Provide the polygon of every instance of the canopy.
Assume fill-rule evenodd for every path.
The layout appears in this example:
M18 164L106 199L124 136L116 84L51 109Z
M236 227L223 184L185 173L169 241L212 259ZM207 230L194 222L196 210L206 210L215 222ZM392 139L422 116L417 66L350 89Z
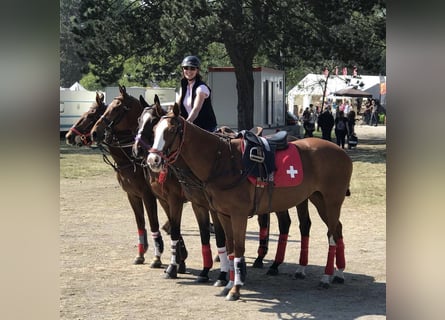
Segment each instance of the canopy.
M347 88L339 90L334 93L335 96L340 96L355 97L372 98L372 94L368 92L352 88L352 87L348 88Z
M87 91L79 82L75 82L69 89L71 91Z

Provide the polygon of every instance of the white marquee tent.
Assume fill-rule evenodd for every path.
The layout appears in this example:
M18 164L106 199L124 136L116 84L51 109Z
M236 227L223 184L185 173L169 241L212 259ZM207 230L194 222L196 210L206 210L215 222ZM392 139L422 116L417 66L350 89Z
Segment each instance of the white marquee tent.
M292 111L294 105L298 105L303 108L308 107L310 103L321 103L326 77L324 74L307 74L299 83L288 92L287 98L288 108ZM372 94L373 98L380 99L380 76L360 75L356 77L349 75L345 76L341 75L330 75L327 83L326 94L326 99L334 97L334 93L342 89L355 86L360 90L366 91ZM358 85L363 84L362 87ZM384 78L386 82L386 76Z

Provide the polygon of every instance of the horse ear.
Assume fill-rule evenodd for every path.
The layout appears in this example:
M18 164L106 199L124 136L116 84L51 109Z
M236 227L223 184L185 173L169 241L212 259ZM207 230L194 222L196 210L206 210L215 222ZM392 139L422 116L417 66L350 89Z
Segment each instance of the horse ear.
M126 94L126 88L123 84L123 86L119 85L119 90L122 96L125 96Z
M143 108L149 107L148 103L146 101L142 95L140 95L139 98L139 100Z
M180 113L179 106L175 101L175 103L172 110L174 114L175 117L179 116Z
M154 105L156 112L159 117L163 117L161 116L165 114L165 113L161 106L159 102L159 99L158 102Z
M160 100L157 94L155 94L154 99L154 103L158 105L160 105L160 103L161 105Z

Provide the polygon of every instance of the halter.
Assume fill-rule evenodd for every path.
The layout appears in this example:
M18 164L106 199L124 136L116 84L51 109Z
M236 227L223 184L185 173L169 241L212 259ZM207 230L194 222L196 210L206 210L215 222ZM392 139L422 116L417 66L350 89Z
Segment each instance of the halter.
M181 117L178 117L183 121L182 125L178 126L176 131L175 134L179 134L181 137L180 145L179 145L178 149L170 153L170 155L166 156L163 152L154 148L150 148L149 151L151 153L155 153L159 155L165 162L167 165L171 165L176 162L181 152L184 143L185 137L185 130L186 128L185 123L185 119ZM165 119L169 118L173 118L170 116L164 116L160 119L166 118Z
M79 135L80 139L84 145L88 145L87 146L92 144L92 141L88 142L87 138L90 136L91 136L91 134L90 132L86 133L83 133L78 130L75 126L72 127L68 130L72 132L74 132L78 137Z

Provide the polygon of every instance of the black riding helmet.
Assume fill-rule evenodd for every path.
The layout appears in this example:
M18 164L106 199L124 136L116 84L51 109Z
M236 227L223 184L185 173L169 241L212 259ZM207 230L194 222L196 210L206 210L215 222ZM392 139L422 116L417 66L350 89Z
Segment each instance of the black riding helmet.
M181 67L194 67L199 68L200 66L200 60L195 56L188 56L184 58L181 64Z

